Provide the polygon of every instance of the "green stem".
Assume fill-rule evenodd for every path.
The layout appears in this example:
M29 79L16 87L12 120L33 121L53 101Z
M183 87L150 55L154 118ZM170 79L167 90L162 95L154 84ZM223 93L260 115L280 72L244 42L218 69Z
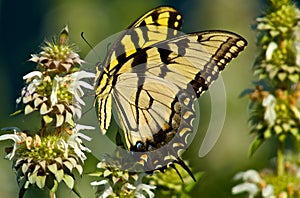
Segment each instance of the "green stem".
M284 173L284 140L280 139L280 136L277 140L277 176L282 176Z
M54 192L50 190L49 193L50 198L56 198L55 192Z

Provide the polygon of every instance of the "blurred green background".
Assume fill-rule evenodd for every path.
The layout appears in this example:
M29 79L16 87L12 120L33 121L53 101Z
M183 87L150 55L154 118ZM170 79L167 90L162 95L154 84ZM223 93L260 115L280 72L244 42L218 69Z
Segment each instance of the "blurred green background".
M240 99L239 94L246 88L252 87L252 66L257 54L256 45L256 33L252 29L256 17L260 15L265 5L265 1L253 0L188 0L184 1L168 0L145 1L137 0L126 1L118 0L66 0L62 1L56 0L47 0L43 1L33 0L22 1L18 0L0 0L0 90L2 94L0 98L1 109L0 114L0 127L16 126L22 129L37 125L36 123L29 124L24 117L9 118L9 114L16 110L15 99L19 96L20 90L24 85L22 76L35 68L35 65L27 61L32 53L36 53L44 39L49 39L60 32L64 25L69 24L70 40L77 44L80 49L79 53L83 59L90 49L80 36L83 31L90 44L95 45L107 37L122 30L147 11L160 5L171 5L178 9L184 16L183 32L191 32L212 29L223 29L238 33L248 40L248 47L222 74L226 89L227 97L227 108L225 124L221 135L213 149L203 158L198 157L198 153L203 137L203 132L207 129L210 116L209 101L209 95L205 94L200 100L201 117L199 131L188 151L184 154L184 158L189 160L193 171L204 171L206 175L197 183L197 187L193 191L192 197L231 197L231 188L235 183L232 179L236 172L251 168L261 168L269 164L274 153L272 149L272 140L263 145L253 157L249 158L247 154L251 139L247 122L249 115L247 110L248 102L246 97ZM18 189L14 174L11 170L11 162L3 159L5 155L4 148L12 144L8 141L0 143L0 197L10 198L17 197ZM92 192L89 188L85 189L84 180L80 186L83 192L83 197L92 197ZM67 196L75 197L72 192L63 190L57 197ZM91 148L97 150L97 142Z

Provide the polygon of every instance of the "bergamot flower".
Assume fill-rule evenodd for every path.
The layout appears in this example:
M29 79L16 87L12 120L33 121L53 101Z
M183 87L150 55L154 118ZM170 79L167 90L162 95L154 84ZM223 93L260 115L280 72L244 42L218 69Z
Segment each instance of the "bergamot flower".
M83 62L80 58L78 54L73 51L73 46L67 43L68 32L66 27L60 35L58 42L47 42L40 53L32 56L30 60L37 63L37 69L23 76L23 78L26 82L26 86L21 90L21 97L17 99L17 103L23 104L25 115L34 112L38 112L41 116L41 128L36 131L26 132L16 128L6 128L5 131L12 131L15 133L8 133L0 136L0 140L14 140L13 146L6 149L7 154L6 158L13 161L13 168L16 173L18 185L20 186L19 197L22 197L28 188L32 186L48 190L51 198L55 197L55 193L59 184L63 182L79 196L78 192L74 189L76 176L81 176L83 172L83 167L84 163L87 158L86 153L92 151L83 144L83 140L89 141L92 139L79 131L95 129L93 127L76 124L76 119L81 118L81 105L86 105L82 99L85 93L82 89L93 89L93 87L83 80L90 78L94 78L94 74L79 69Z
M152 190L156 188L154 185L145 184L142 180L146 174L142 173L136 173L130 172L126 170L122 170L118 160L113 161L113 158L109 156L105 156L102 161L97 164L98 171L89 175L98 177L97 181L91 182L91 185L97 188L96 195L101 198L112 196L117 197L142 197L140 198L147 197L151 198L155 196Z
M42 189L46 188L54 192L55 192L58 185L62 181L71 189L73 189L75 184L75 175L77 174L82 175L83 171L83 164L86 159L85 153L91 150L83 145L82 138L89 141L92 139L78 131L82 129L87 130L93 129L93 127L85 126L80 126L72 128L68 125L65 127L61 127L61 132L57 135L49 135L44 137L37 134L33 135L14 129L13 128L14 134L7 134L0 136L0 140L4 140L11 139L15 141L13 148L5 149L9 152L6 157L11 160L13 160L13 167L16 173L18 182L21 188L21 192L23 192L31 186L34 185Z
M60 35L59 43L52 42L46 42L46 46L42 47L42 51L36 55L32 55L31 61L36 62L38 70L26 74L23 78L26 82L26 84L21 93L21 97L17 99L17 103L21 103L25 105L24 111L25 115L38 110L43 117L43 121L47 124L53 122L57 128L60 126L65 122L66 122L74 126L75 121L81 118L81 105L86 105L82 99L84 96L83 88L93 90L93 86L84 81L84 79L92 79L95 77L94 73L87 72L79 69L79 68L84 61L80 59L79 55L73 51L72 46L68 44L66 40L67 36L67 28L65 28Z
M57 43L56 41L52 42L45 42L45 46L42 47L42 51L38 54L33 54L31 59L30 60L30 61L38 63L38 66L44 71L56 73L61 74L65 72L70 72L75 69L79 65L80 65L85 62L80 58L80 57L74 50L74 45L72 45L68 44L68 27L66 26L62 31L59 38L59 42Z

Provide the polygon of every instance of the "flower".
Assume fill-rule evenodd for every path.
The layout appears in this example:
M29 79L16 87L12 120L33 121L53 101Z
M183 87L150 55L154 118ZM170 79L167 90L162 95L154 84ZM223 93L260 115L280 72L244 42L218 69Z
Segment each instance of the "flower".
M130 172L126 170L120 169L120 165L118 160L113 161L113 157L106 155L97 165L98 170L89 176L97 176L99 181L95 181L90 184L98 188L96 194L100 197L107 197L111 195L116 197L120 196L131 197L138 197L142 198L147 197L153 198L154 194L151 190L155 189L156 186L143 183L142 179L144 178L145 174L143 173L136 173Z
M142 198L146 198L146 197L143 192L143 191L146 192L149 198L153 198L155 195L151 190L155 189L156 187L156 186L144 184L141 183L136 186L138 187L136 187L132 185L130 185L131 189L135 190L134 195L137 197Z
M68 28L67 26L61 31L59 39L59 43L51 42L45 42L45 46L42 47L42 51L38 54L33 54L30 60L30 61L38 63L39 66L44 70L48 72L52 72L61 74L65 72L69 72L77 67L77 65L81 65L84 61L80 59L79 55L74 51L74 46L68 44L67 39L68 41Z
M270 61L272 59L273 53L278 47L278 45L274 42L270 42L268 46L265 54L267 62L268 61Z
M237 185L232 188L232 194L238 194L243 192L247 192L249 194L249 198L253 198L259 191L259 189L257 185L252 183L247 182L243 182L245 183L239 184Z
M16 128L7 128L2 130L13 130L15 134L7 134L0 136L0 140L4 140L11 139L15 141L13 149L9 149L7 157L11 161L14 157L13 168L15 169L17 176L17 180L22 189L27 189L32 185L36 184L40 188L48 187L52 191L56 191L57 184L63 181L72 190L75 184L73 173L75 169L81 176L83 172L83 163L86 159L85 152L90 152L90 149L82 145L82 138L89 141L92 139L78 131L83 130L95 129L89 126L78 125L74 127L65 124L57 130L63 130L57 135L48 135L44 137L36 134L35 135L31 135ZM49 182L46 187L46 181Z
M95 78L95 74L93 73L87 72L82 70L82 71L72 73L70 76L73 80L72 81L68 87L68 91L74 95L76 101L78 101L81 105L85 105L84 101L81 100L81 98L84 94L84 93L81 87L83 87L87 89L93 90L94 88L93 86L84 81L81 81L81 79L88 78Z
M114 193L112 188L106 180L102 180L100 181L96 181L89 183L93 186L98 186L105 185L105 188L103 192L99 197L100 198L106 198L110 196L116 196L115 193Z
M270 126L273 126L275 122L276 118L275 105L276 107L276 101L275 97L271 94L268 94L267 96L263 98L262 105L263 106L265 107L264 119L268 122Z
M84 153L85 152L90 152L92 151L88 148L84 146L83 146L81 138L87 140L87 141L91 141L91 138L81 133L79 133L79 130L90 130L95 129L94 127L81 125L76 125L76 127L74 129L74 133L69 137L67 141L67 145L69 145L73 149L76 154L81 160L82 162L86 160L87 158Z
M22 101L25 106L25 114L28 114L34 111L39 111L43 117L45 122L48 123L52 122L54 119L56 122L56 126L61 126L63 122L67 122L72 125L74 125L74 119L80 119L81 115L81 105L85 105L84 101L81 99L84 95L82 88L93 90L93 86L82 80L86 78L94 78L95 75L92 73L84 71L79 71L69 74L63 76L55 75L53 77L43 73L39 71L33 71L24 76L24 79L26 79L27 85L22 91L21 96L17 101L19 103Z
M24 141L24 137L22 133L20 133L21 130L17 128L3 128L2 130L6 131L11 130L15 131L14 132L14 134L5 134L0 136L0 141L5 140L11 139L12 140L15 142L13 146L13 149L7 154L5 158L10 159L8 160L12 160L12 159L15 155L16 151L18 148L20 144L20 143Z
M232 194L238 194L243 192L247 192L249 194L249 198L253 198L254 197L260 192L261 192L261 196L265 198L276 198L273 194L273 186L270 184L265 184L265 181L261 178L259 174L256 170L251 169L244 172L240 172L238 173L234 176L234 180L241 180L244 182L242 183L237 185L232 188Z

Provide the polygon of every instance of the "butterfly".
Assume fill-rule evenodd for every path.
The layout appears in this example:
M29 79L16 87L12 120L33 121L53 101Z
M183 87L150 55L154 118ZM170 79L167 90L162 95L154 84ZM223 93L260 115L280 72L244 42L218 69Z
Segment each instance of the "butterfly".
M232 32L219 30L205 31L185 34L180 31L183 23L183 16L178 10L168 6L162 6L151 10L138 19L124 31L120 35L111 46L103 63L98 65L95 81L95 104L101 131L105 135L113 119L119 124L121 131L118 140L135 158L136 162L142 164L146 171L163 170L169 166L174 167L174 163L178 163L192 175L191 172L180 157L182 151L186 150L188 145L188 137L194 132L193 125L196 115L194 104L198 97L202 95L217 78L219 74L231 60L237 56L247 46L247 41L242 37Z

